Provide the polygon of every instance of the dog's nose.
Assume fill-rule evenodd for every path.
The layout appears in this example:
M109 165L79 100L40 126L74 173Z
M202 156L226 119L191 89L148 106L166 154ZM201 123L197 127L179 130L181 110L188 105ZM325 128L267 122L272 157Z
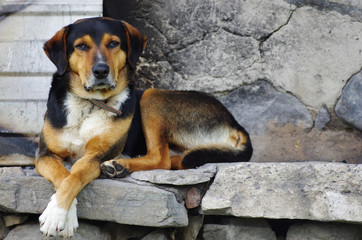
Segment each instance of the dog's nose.
M108 65L104 64L105 63L102 63L94 65L92 69L93 73L94 76L98 79L102 79L107 77L109 73L109 69Z

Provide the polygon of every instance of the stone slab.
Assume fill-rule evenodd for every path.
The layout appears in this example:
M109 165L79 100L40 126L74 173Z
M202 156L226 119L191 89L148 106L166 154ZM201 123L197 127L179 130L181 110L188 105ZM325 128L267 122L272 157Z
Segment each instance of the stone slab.
M19 240L50 239L62 239L60 238L51 238L43 236L39 229L39 224L33 222L22 225L18 226L10 231L8 235L3 240ZM86 240L93 239L112 240L111 233L106 231L100 227L90 223L80 222L79 224L79 228L76 233L72 240Z
M229 167L220 167L213 183L202 200L202 209L204 214L215 215L231 215L239 217L267 218L306 219L322 221L345 221L362 223L362 190L361 186L362 178L362 165L335 163L304 162L306 163L242 163Z
M320 240L342 240L340 239L347 240L356 240L361 239L362 233L362 226L355 224L333 223L311 222L305 223L299 223L293 225L289 228L287 233L286 240L303 240L307 239Z
M178 227L188 225L188 219L186 210L182 203L177 202L174 194L164 190L149 186L144 186L132 183L128 183L116 180L102 179L97 179L83 189L78 196L78 217L86 219L110 221L124 224L148 226L161 227L173 226ZM31 176L22 176L17 175L11 176L0 177L0 209L16 212L40 214L45 208L51 196L54 192L53 185L41 177Z
M221 219L222 224L204 224L203 238L206 240L262 240L275 240L277 239L275 234L268 224L265 219L228 219L227 220Z
M151 182L149 183L161 184L174 185L178 186L183 185L194 185L207 182L215 175L217 170L215 165L206 165L196 169L180 170L177 171L173 170L162 170L142 171L131 173L131 177L137 180Z

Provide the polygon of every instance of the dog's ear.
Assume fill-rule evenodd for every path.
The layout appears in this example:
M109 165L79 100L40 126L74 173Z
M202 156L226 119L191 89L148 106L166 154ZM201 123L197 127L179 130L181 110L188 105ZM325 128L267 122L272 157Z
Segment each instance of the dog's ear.
M139 32L138 30L126 22L122 21L122 25L124 29L126 35L128 52L127 54L127 58L128 62L132 69L134 69L138 60L146 45L147 41L147 37Z
M58 31L52 38L45 43L43 48L46 54L50 60L54 63L57 68L57 70L58 74L62 75L67 70L68 64L66 46L66 38L68 31L69 27L67 26Z

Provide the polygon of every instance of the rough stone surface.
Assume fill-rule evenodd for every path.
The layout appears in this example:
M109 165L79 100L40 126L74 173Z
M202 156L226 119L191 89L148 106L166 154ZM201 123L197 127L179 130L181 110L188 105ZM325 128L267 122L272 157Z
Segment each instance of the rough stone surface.
M78 196L78 215L80 218L97 220L111 221L126 224L163 227L170 226L186 226L188 222L186 210L182 203L177 202L174 194L164 190L149 186L145 186L114 180L103 179L94 181L83 189ZM11 211L29 213L41 213L45 208L51 196L54 192L53 186L42 177L26 176L28 177L15 176L17 177L0 177L0 208Z
M50 239L42 235L42 234L39 230L39 223L35 222L36 223L30 223L18 226L9 232L9 233L4 240L21 240ZM110 232L105 232L99 227L89 223L79 222L79 228L75 236L71 239L78 240L90 240L94 239L105 240L112 240ZM60 237L56 239L61 239Z
M201 183L208 182L216 173L216 167L213 165L206 165L196 169L180 170L176 171L170 170L160 170L142 171L131 173L131 177L137 180L146 181L152 183L158 184L177 185L195 185Z
M159 230L156 230L142 238L141 240L166 240L168 239L165 234L163 230L161 229L157 229Z
M362 131L362 74L362 70L360 72L352 77L348 82L344 88L335 108L335 111L339 118L356 128Z
M289 123L303 128L304 129L312 127L313 123L312 117L305 106L296 98L289 94L281 93L265 81L257 81L256 83L249 85L243 86L225 96L219 98L223 104L227 107L234 116L244 127L249 133L258 135L267 134L269 126L273 124L282 125Z
M333 107L346 81L355 73L361 69L362 63L360 52L362 31L360 18L361 6L354 1L261 1L257 2L236 0L224 1L160 1L156 2L144 1L136 5L132 15L128 12L120 13L120 17L124 18L135 25L149 36L148 46L139 70L139 79L147 85L169 88L201 90L211 92L217 92L237 89L242 84L254 82L260 79L267 79L275 86L296 96L316 113L324 103L329 108Z
M228 220L222 224L205 224L204 229L203 236L205 240L236 240L234 239L243 240L261 240L259 239L268 240L276 240L276 236L265 220L261 219L239 219L233 218Z
M321 107L316 116L315 123L315 127L320 131L324 129L326 125L331 119L331 117L329 113L328 109L325 105Z
M362 133L358 133L342 131L336 131L328 130L320 131L314 128L309 132L291 125L287 125L284 127L269 127L270 133L271 134L263 136L253 135L251 138L253 144L254 152L251 160L255 162L286 162L309 161L340 162L345 161L351 164L362 164Z
M362 174L362 165L357 165L338 163L241 163L230 167L220 168L213 183L202 200L202 209L205 214L215 215L231 215L241 217L254 217L300 219L307 219L323 221L339 221L362 222L361 188Z
M125 225L114 223L108 223L103 227L103 231L110 232L112 236L112 240L125 240L136 239L140 239L149 233L154 229L150 227L135 226L133 225Z
M339 223L335 223L309 222L310 223L295 224L290 227L287 234L286 240L303 240L307 239L320 240L358 240L362 238L362 225L356 225Z
M5 222L6 227L10 227L16 225L18 225L23 223L28 219L28 215L4 215L3 218Z
M175 239L190 240L196 240L201 228L203 227L203 224L204 216L198 215L196 216L189 216L189 224L187 227L183 228L179 228L176 230Z
M25 175L24 172L23 172L21 167L1 167L0 170L0 176L1 178L9 176L23 176Z
M1 214L0 215L0 239L4 239L6 235L7 235L9 231L6 226Z
M362 65L361 50L362 23L355 20L347 15L342 15L337 12L325 12L309 7L303 7L295 10L287 24L261 44L262 60L261 68L266 78L271 80L275 85L293 93L304 103L312 108L316 111L325 103L328 107L332 107L338 98L343 87L348 79L355 73L360 70Z

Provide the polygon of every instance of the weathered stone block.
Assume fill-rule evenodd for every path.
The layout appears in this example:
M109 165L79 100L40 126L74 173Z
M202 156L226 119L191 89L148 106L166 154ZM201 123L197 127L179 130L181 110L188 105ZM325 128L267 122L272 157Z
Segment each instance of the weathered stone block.
M45 239L50 239L47 237L43 236L39 229L39 223L29 223L22 225L18 226L9 232L9 233L4 240L24 240ZM111 233L103 231L100 227L88 223L80 222L78 231L72 239L77 240L89 240L93 239L112 240ZM59 237L55 239L60 239Z
M271 85L265 81L258 81L250 85L243 86L225 96L219 98L225 105L239 122L243 125L248 132L252 134L267 134L269 126L276 124L280 126L282 125L291 124L306 129L311 128L313 124L312 116L304 105L295 97L289 94L279 92Z
M194 185L207 182L215 175L217 170L215 165L205 165L207 166L202 166L196 169L181 170L177 171L169 170L160 170L142 171L131 173L131 177L137 180L144 181L157 184L178 185L178 186L183 185Z
M213 183L202 200L202 209L205 214L216 215L231 215L241 217L253 217L299 219L307 219L323 221L339 221L362 222L362 208L361 201L362 191L361 187L362 175L362 165L357 165L338 163L318 163L309 162L305 163L242 163L232 166L220 167Z
M259 78L263 75L277 86L279 86L295 95L304 103L317 112L324 103L329 107L333 107L340 94L341 90L349 78L361 68L362 64L362 59L360 53L361 49L362 23L355 20L347 15L343 15L333 11L328 12L322 11L309 7L302 7L295 10L288 23L276 32L261 45L262 57L263 61L261 65L263 69L256 69L259 74Z
M205 240L258 240L276 240L275 234L264 219L239 219L233 218L223 222L223 224L205 224L204 229L203 236Z
M169 226L186 226L188 223L187 213L183 203L178 203L173 193L154 187L146 186L114 180L103 179L99 179L94 181L83 189L78 196L78 214L79 218L98 220L111 221L124 224L164 227ZM0 208L10 211L39 214L44 210L51 196L54 192L53 185L41 177L27 176L6 176L0 178Z
M332 223L312 222L307 223L295 224L289 228L287 235L286 240L303 240L307 239L320 240L342 240L340 239L347 240L356 240L361 239L362 233L362 226L358 225L339 223Z

